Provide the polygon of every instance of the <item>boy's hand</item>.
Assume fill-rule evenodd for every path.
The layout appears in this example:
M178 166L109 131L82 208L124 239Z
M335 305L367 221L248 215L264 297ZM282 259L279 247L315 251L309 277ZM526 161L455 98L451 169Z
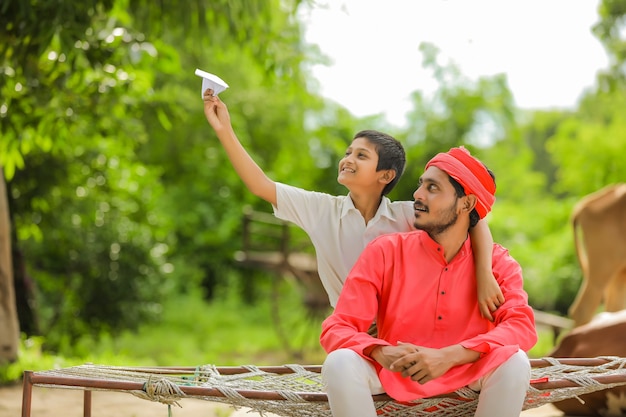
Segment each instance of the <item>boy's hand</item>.
M211 89L207 89L204 93L203 97L204 105L204 112L208 122L210 123L214 130L218 131L225 128L230 127L230 117L226 106L218 97L213 95L214 91Z
M480 280L478 284L478 298L479 308L482 316L490 321L494 321L492 313L496 311L498 307L504 303L505 299L501 290L501 289L492 273L488 273L488 277L478 278Z

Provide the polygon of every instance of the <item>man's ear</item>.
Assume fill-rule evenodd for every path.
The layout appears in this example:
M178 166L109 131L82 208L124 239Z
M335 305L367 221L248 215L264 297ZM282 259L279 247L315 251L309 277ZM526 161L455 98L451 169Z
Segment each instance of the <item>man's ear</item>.
M381 171L381 174L379 178L380 181L386 184L389 184L396 176L396 171L392 169L387 169L389 170L385 170Z
M470 194L463 197L463 210L469 213L475 208L477 202L477 198L474 194Z

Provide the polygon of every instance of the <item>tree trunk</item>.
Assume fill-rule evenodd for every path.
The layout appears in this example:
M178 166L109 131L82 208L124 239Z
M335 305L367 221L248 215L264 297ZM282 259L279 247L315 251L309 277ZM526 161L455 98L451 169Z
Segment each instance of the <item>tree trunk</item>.
M19 342L19 328L15 298L12 263L10 222L6 184L2 168L0 165L0 364L9 362L16 361Z

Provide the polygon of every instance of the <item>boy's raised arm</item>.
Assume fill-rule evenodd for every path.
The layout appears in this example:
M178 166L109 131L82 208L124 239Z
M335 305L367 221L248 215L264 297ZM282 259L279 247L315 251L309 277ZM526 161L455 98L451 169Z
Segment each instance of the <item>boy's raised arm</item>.
M479 308L483 317L493 321L492 313L505 301L503 294L493 274L492 263L493 239L488 226L485 220L480 220L476 225L470 229L471 242L475 261L477 285Z
M233 167L248 189L257 196L267 201L272 205L276 205L276 183L267 176L251 157L239 141L232 127L227 107L218 97L213 95L213 90L207 89L204 93L203 97L204 103L204 113L209 123L215 131Z

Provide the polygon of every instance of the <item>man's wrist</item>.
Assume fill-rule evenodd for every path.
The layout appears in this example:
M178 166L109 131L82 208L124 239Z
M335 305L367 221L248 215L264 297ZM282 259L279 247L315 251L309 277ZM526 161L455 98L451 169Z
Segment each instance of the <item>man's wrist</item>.
M452 356L455 360L455 366L461 365L474 362L480 358L480 353L471 349L467 348L460 344L452 345L443 349L446 349Z
M364 349L363 352L364 355L369 357L373 359L375 359L375 357L374 355L381 349L383 345L371 345Z

